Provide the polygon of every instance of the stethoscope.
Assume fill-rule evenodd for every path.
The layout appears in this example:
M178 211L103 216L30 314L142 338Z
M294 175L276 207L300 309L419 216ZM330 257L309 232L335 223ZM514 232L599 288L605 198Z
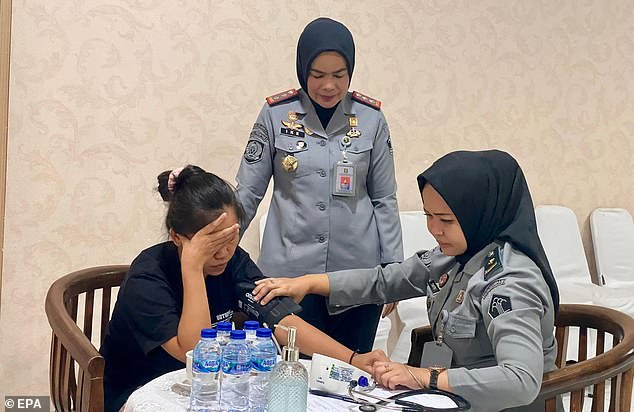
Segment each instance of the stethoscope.
M458 411L469 410L471 406L470 402L461 396L456 394L438 389L422 389L407 391L393 396L389 398L382 397L358 390L358 383L355 379L349 382L348 391L350 398L360 405L357 409L362 412L375 412L382 409L412 412L439 411ZM412 396L419 394L433 394L445 396L451 399L457 406L452 408L436 408L422 405L418 403L401 399L402 398ZM358 398L358 395L379 401L379 403L372 403L365 399Z

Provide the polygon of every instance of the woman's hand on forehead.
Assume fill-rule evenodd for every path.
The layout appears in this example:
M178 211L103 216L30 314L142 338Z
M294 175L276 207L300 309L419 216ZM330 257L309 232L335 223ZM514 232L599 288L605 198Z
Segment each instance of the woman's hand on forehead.
M225 244L239 239L239 224L237 223L223 229L218 228L227 220L227 214L223 213L222 215L199 230L193 237L205 238L204 242L209 248L214 249Z

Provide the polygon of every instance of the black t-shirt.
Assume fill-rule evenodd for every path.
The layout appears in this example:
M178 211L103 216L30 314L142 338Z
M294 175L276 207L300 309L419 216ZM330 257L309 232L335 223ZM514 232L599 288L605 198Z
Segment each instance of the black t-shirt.
M165 373L183 368L184 364L167 353L161 345L176 335L183 305L183 287L180 262L176 246L171 242L165 242L146 249L134 260L118 294L117 301L100 350L105 359L105 369L104 384L106 411L117 411L136 388ZM298 312L302 309L289 298L275 299L264 307L253 301L251 292L255 286L253 281L264 278L261 272L245 251L238 247L222 275L206 276L205 281L212 323L230 320L234 312L239 310L254 318L266 323L271 327L289 314Z

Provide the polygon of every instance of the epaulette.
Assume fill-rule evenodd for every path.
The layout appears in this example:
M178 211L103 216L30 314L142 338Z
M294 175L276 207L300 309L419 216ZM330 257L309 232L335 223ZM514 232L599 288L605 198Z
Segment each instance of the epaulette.
M488 252L483 262L484 270L484 281L488 280L491 276L503 269L500 254L500 247L495 247L494 249Z
M352 95L352 99L366 105L378 110L380 110L381 106L381 101L379 101L356 91L353 91Z
M298 90L297 90L293 88L273 95L266 98L267 103L271 106L273 106L280 103L288 100L298 95Z

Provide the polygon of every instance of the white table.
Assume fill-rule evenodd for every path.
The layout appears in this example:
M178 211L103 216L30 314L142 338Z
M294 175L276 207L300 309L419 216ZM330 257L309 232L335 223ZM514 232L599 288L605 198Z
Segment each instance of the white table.
M185 369L170 372L155 379L133 392L124 406L124 412L187 412L189 405L189 384L185 383L186 374ZM342 411L358 411L357 405L336 399L308 394L307 412L327 411L331 412ZM420 395L420 399L407 399L420 402L426 406L447 407L447 398L427 395ZM372 393L385 397L398 393L400 391L388 391L377 387ZM310 372L310 361L302 361Z
M170 372L155 379L132 393L125 405L124 412L186 412L189 406L189 385L185 383L186 374L184 369L172 372ZM339 400L311 395L309 394L307 411L348 411L348 407L354 404Z

